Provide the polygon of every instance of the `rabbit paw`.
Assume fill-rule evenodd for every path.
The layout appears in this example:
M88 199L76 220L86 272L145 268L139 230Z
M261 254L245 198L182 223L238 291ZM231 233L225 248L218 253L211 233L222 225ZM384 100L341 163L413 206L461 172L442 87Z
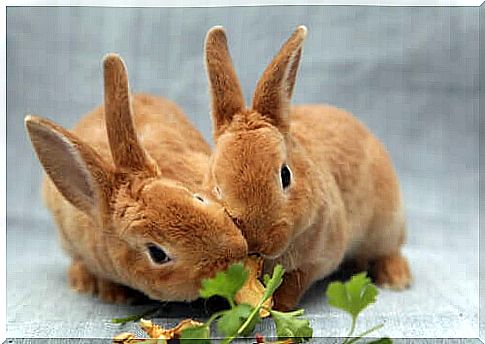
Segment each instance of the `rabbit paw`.
M92 294L96 294L97 290L97 280L95 276L88 271L83 262L79 261L74 261L70 266L68 272L68 278L70 287L74 290L79 293Z
M74 261L69 268L68 274L69 284L71 288L77 292L87 294L96 295L103 301L108 303L125 304L131 304L144 302L148 299L143 294L127 287L105 279L97 277L90 272L82 261Z
M130 288L126 286L104 279L98 279L97 288L98 286L98 297L103 301L108 303L123 304L138 304L147 302L149 299L142 293L136 290Z
M401 290L407 288L411 285L412 279L408 263L404 257L398 254L395 255L383 256L371 263L371 274L375 281L375 283L381 287L397 290Z
M295 309L302 295L308 286L308 275L301 270L297 269L289 272L284 275L282 284L276 291L274 295L274 304L273 309L280 311L290 311Z
M297 304L297 299L296 297L289 294L290 293L285 293L281 291L279 292L277 291L274 296L274 304L272 308L278 311L285 312L291 311L295 309Z

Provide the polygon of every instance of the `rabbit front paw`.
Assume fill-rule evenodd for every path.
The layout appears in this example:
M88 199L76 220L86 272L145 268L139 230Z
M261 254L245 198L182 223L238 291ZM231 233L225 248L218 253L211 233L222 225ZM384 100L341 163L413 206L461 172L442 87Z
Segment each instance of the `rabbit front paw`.
M144 303L148 299L141 293L130 288L103 278L95 276L88 270L83 262L78 260L72 262L68 272L69 286L78 293L96 295L103 301L107 303L124 304Z
M98 297L103 301L108 303L123 304L142 304L148 302L149 298L143 293L129 287L104 279L98 279Z
M87 294L91 294L93 295L97 293L97 279L92 273L88 271L83 262L78 260L71 263L68 272L68 279L70 287L75 291L79 293Z
M295 309L297 304L297 300L298 298L293 295L289 293L285 293L281 291L275 293L274 298L274 304L272 308L278 311L285 312L291 311Z
M304 270L297 269L289 272L284 275L282 284L276 291L274 295L274 304L273 309L280 311L290 311L295 309L298 304L301 297L305 291L308 287L309 279L308 273L303 272Z

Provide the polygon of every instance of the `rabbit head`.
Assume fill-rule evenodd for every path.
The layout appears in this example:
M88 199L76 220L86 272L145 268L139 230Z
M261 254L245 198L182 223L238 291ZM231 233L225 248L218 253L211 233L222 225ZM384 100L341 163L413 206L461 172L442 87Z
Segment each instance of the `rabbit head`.
M294 232L295 216L301 212L305 196L304 168L292 153L292 139L289 134L289 120L290 102L302 50L302 46L307 30L301 25L286 42L264 72L256 87L251 107L246 107L240 85L233 67L224 30L220 27L214 27L207 34L205 44L205 60L211 94L211 113L214 131L215 147L205 181L224 205L233 220L242 231L248 242L249 250L258 252L268 257L277 257L285 251L294 236L298 234Z
M30 116L25 119L26 127L38 157L47 175L65 199L89 218L96 230L92 245L92 249L100 262L94 269L116 281L143 292L153 299L171 301L197 299L201 279L211 276L217 271L245 258L247 254L247 245L239 230L220 205L208 196L203 199L183 185L165 178L160 174L157 164L140 144L135 131L126 70L123 62L117 55L111 54L104 59L104 82L105 92L104 113L111 156L102 156L90 145L69 131L46 119Z

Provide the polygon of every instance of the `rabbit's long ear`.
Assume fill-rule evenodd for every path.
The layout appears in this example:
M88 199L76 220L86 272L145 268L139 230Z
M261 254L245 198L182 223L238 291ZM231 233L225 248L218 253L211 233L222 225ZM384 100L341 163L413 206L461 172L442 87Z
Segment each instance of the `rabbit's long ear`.
M289 107L302 51L302 46L306 36L307 30L305 26L299 26L289 39L285 43L264 72L257 85L254 94L252 107L261 114L266 117L276 126L284 132L288 132L288 123Z
M128 82L128 78L125 66L121 58L115 54L108 54L104 59L103 65L104 69L104 105L106 125L110 148L116 168L121 171L130 172L147 172L152 175L158 175L158 168L156 164L140 144L136 133L132 115L132 106L131 102Z
M27 116L24 121L36 153L45 171L62 195L77 208L92 215L96 215L105 205L111 194L114 183L114 172L111 166L106 162L87 144L68 131L49 120L34 116Z
M208 31L205 41L205 65L208 76L211 98L211 105L214 130L215 137L217 137L222 133L224 129L231 121L234 115L245 108L244 98L240 84L234 69L228 48L226 35L224 29L219 26L215 26Z

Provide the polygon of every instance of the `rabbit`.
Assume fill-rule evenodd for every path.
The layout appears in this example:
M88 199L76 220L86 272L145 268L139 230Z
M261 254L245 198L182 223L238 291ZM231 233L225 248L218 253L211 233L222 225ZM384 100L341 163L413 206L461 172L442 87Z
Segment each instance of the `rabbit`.
M359 270L368 270L378 285L398 289L409 287L411 280L410 268L400 250L406 239L406 224L399 184L394 167L384 147L360 121L344 110L324 104L289 105L307 31L305 26L298 27L265 70L256 86L251 107L246 107L243 94L230 57L225 30L217 25L208 31L205 41L205 65L209 83L211 102L211 114L215 146L203 184L223 205L247 240L249 253L257 252L265 258L265 270L271 270L276 263L282 264L286 271L282 285L275 294L275 309L287 310L294 309L305 292L313 282L328 276L345 262L351 262Z
M208 166L210 148L199 132L192 126L178 106L166 99L145 94L130 95L126 70L123 60L117 54L108 54L104 59L104 104L84 116L73 130L69 131L49 120L34 116L26 116L25 124L35 151L47 175L43 184L43 197L57 224L62 245L72 259L68 274L69 284L78 292L95 294L106 302L123 303L139 300L142 295L158 301L190 301L197 298L202 279L209 277L233 263L242 261L247 255L247 244L240 231L218 203L201 189L204 171Z

